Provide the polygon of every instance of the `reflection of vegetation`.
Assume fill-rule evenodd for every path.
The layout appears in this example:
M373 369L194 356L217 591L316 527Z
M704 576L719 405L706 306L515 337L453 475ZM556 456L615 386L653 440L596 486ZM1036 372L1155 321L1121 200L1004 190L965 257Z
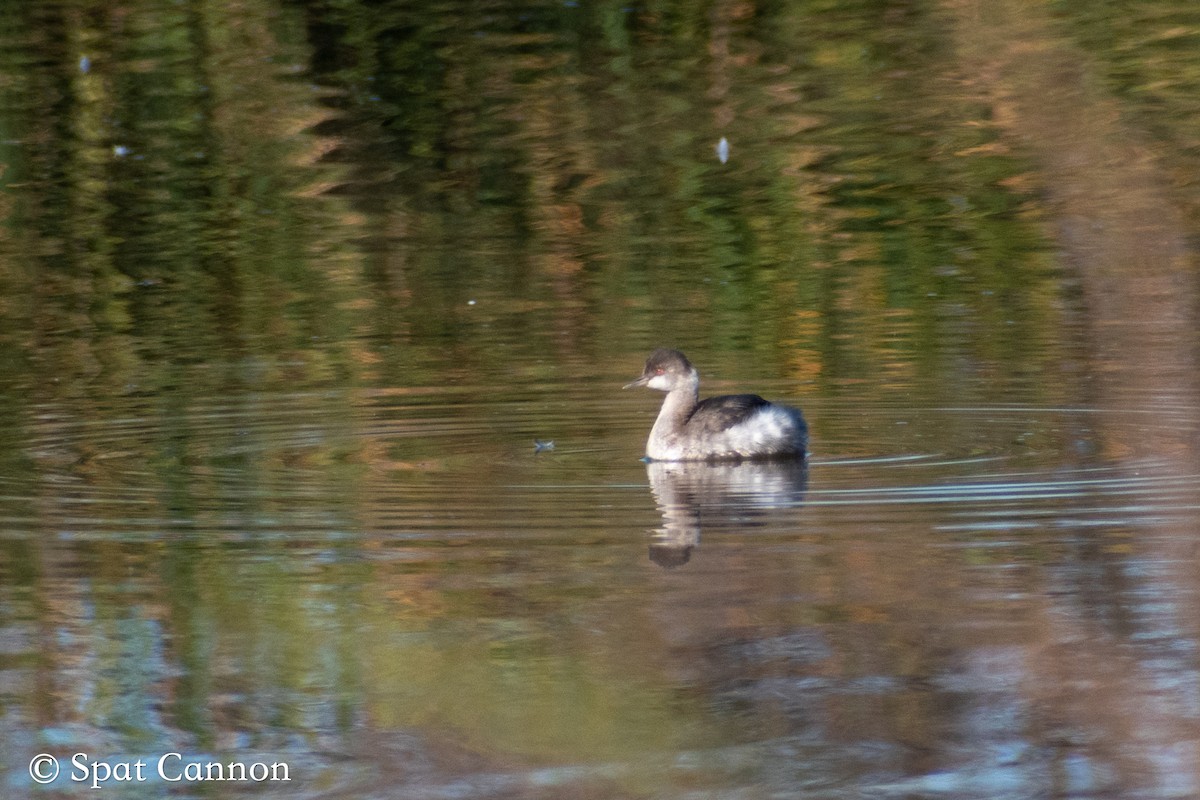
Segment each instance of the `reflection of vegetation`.
M1044 238L1044 214L1023 162L994 131L994 111L944 48L946 22L930 4L802 2L581 2L532 4L520 13L467 3L248 0L231 9L219 4L1 2L0 209L0 391L4 396L2 468L30 499L14 516L46 521L30 538L70 528L72 499L46 476L99 495L87 519L162 534L153 547L105 550L117 586L125 568L163 578L152 603L105 590L76 599L101 608L95 639L121 643L98 658L124 671L102 687L98 723L148 729L154 676L140 673L159 640L180 671L173 722L209 745L221 714L249 729L235 703L209 709L214 693L288 690L252 706L271 725L303 727L304 692L339 692L338 724L354 719L363 696L383 724L437 723L504 734L532 753L560 747L620 757L670 713L653 678L625 674L616 655L565 645L523 609L480 623L495 595L485 588L459 596L425 574L377 577L350 556L325 583L287 571L297 540L215 545L210 539L316 524L318 539L355 525L368 462L418 473L538 432L536 422L511 417L525 383L553 380L560 364L572 381L630 373L651 343L722 355L723 377L737 378L741 353L834 399L909 396L914 405L988 400L1069 401L1075 388L1055 378L1073 334L1060 329L1068 297ZM1196 148L1195 30L1170 27L1166 13L1118 28L1121 47L1105 46L1113 3L1062 11L1115 84L1180 152ZM364 444L358 386L394 391L438 383L467 385L444 414L474 421L469 443L446 447L398 425ZM14 582L53 596L35 546L9 545ZM461 489L464 505L498 504L488 475ZM398 634L388 602L355 594L381 587L416 619ZM604 430L573 405L558 418L585 438ZM711 154L720 135L733 143L727 166ZM550 708L584 715L593 725L582 730ZM568 619L596 598L560 610ZM300 468L317 487L293 483Z
M870 10L769 4L756 11L736 4L632 9L618 4L568 4L516 16L466 9L451 27L398 1L374 6L369 14L355 3L331 4L309 15L322 76L349 100L347 129L376 131L345 157L367 168L356 195L366 208L380 209L382 197L397 220L379 227L406 232L404 280L413 297L436 302L439 314L410 313L409 343L473 342L480 313L466 309L474 296L536 300L561 319L532 332L520 314L498 332L489 319L490 339L548 347L547 336L570 330L574 349L624 339L635 353L657 338L709 348L774 352L795 375L820 375L830 390L868 375L889 374L899 385L961 396L985 373L1028 388L1056 367L1057 283L1023 195L1013 191L1024 168L995 140L984 108L943 76L944 19L922 9L876 17ZM734 160L721 169L710 152L721 133L734 142ZM957 381L945 379L952 362L966 368ZM497 236L518 246L495 253Z
M1190 211L1192 225L1200 218L1200 200L1193 177L1200 165L1200 58L1200 7L1167 0L1154 0L1150 2L1078 4L1059 2L1053 4L1061 18L1064 32L1078 40L1095 62L1090 65L1108 89L1123 100L1129 120L1161 141L1168 157L1158 167L1176 174L1175 187Z
M199 15L186 6L157 7L120 15L101 4L85 14L52 4L36 4L5 48L13 65L6 88L7 127L23 146L11 151L8 165L14 196L3 271L16 294L41 298L32 307L34 328L60 330L73 334L53 360L79 358L65 351L85 341L91 358L102 364L106 389L172 380L146 365L209 361L214 351L229 355L256 349L267 335L272 352L286 339L305 345L337 324L327 308L336 286L326 266L312 263L317 248L329 249L312 231L320 222L314 202L296 197L315 176L295 169L318 144L298 134L321 114L310 91L282 77L303 53L273 37L264 10L245 6L237 17Z

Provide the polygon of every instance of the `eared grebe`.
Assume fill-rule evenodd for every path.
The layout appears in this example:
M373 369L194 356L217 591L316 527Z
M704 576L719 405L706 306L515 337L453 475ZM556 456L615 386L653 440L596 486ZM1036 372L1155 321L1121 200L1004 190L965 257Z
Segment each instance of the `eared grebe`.
M713 397L698 403L699 375L683 353L676 350L661 348L653 351L647 360L643 375L623 388L644 386L667 393L647 442L646 455L650 460L677 461L802 458L807 449L807 426L800 411L788 406L773 404L756 395L746 394Z

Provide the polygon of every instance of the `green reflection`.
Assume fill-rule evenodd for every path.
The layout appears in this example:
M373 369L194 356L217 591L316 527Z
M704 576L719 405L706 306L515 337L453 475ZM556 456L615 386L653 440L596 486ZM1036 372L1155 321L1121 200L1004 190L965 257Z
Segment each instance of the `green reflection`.
M400 232L404 267L380 268L379 280L403 279L404 343L460 347L484 369L478 304L507 307L516 298L552 320L532 327L526 314L487 318L488 344L530 354L561 346L554 338L569 330L573 348L597 354L605 341L625 341L633 353L664 340L691 348L756 354L785 374L817 380L817 388L835 397L900 363L918 368L887 382L933 402L995 393L997 385L981 386L981 371L1025 392L1048 391L1061 359L1062 293L1043 228L1023 177L1029 168L1000 138L985 102L953 83L953 56L942 42L948 17L924 5L890 16L872 6L832 8L817 4L771 4L755 10L703 5L665 8L569 3L510 16L466 9L451 27L435 14L421 17L406 3L391 3L366 13L351 3L321 13L316 41L320 78L344 92L353 129L376 133L346 147L348 160L373 166L355 199L389 219L378 227ZM720 134L732 141L734 157L722 167L712 155ZM948 379L944 368L957 360L961 371ZM380 335L390 341L398 332L389 324Z
M545 501L527 486L639 486L644 476L614 473L630 423L612 398L653 344L680 345L722 381L758 382L824 409L861 408L863 419L815 427L829 456L984 452L1039 436L1064 453L1086 421L1032 433L967 414L916 421L907 440L883 407L1086 404L1087 346L1076 266L1059 257L1056 208L1043 197L1045 175L1005 119L1007 95L952 35L958 7L926 2L533 2L520 4L254 0L242 3L0 2L0 468L5 510L3 625L27 642L10 663L23 691L4 694L27 732L80 723L136 748L181 740L196 748L297 747L296 740L360 730L434 732L485 754L567 762L618 761L720 742L737 714L712 711L704 680L671 673L669 625L651 618L660 576L608 555L643 545L590 494L567 498L600 520L549 545L535 537ZM1147 114L1185 207L1196 216L1187 178L1195 155L1195 27L1186 10L1166 2L1058 9L1062 34L1084 43L1125 114ZM720 623L746 636L799 624L880 626L898 642L872 669L926 677L918 633L892 623L910 598L856 604L853 588L811 600L795 574L852 586L854 553L822 572L794 552L769 595L778 619L750 600ZM940 712L923 696L899 720L928 736ZM528 460L533 439L563 439L554 457ZM937 575L980 557L971 553L925 564ZM862 571L883 582L907 551ZM727 165L713 154L720 136L732 143Z

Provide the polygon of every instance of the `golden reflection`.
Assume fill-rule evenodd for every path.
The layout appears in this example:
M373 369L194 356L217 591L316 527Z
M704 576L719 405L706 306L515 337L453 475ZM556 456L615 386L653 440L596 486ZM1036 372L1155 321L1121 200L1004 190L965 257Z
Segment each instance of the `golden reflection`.
M1044 7L1006 3L988 4L988 9L966 2L956 2L964 71L992 102L997 120L1040 164L1042 185L1054 205L1055 234L1064 262L1082 286L1088 310L1089 348L1097 361L1099 401L1114 409L1129 402L1125 389L1135 387L1147 398L1197 397L1195 378L1196 338L1182 333L1196 329L1195 259L1187 243L1187 227L1166 166L1159 161L1145 134L1124 121L1118 101L1096 88L1086 56L1053 32ZM1120 455L1156 454L1175 447L1177 442L1128 438L1133 425L1119 424L1107 432L1104 445Z
M962 71L989 102L1007 135L1039 164L1038 182L1049 198L1052 228L1064 267L1081 287L1086 311L1082 324L1092 375L1075 387L1079 404L1104 410L1097 433L1102 455L1127 465L1129 475L1186 481L1195 475L1200 458L1194 433L1198 427L1196 265L1186 213L1172 175L1172 152L1159 146L1120 100L1103 89L1095 61L1060 33L1060 20L1046 3L948 1L955 15ZM1024 660L1022 688L1041 712L1066 730L1090 730L1098 735L1077 747L1110 764L1121 793L1142 794L1166 785L1200 787L1195 718L1153 687L1156 656L1107 623L1113 616L1136 616L1117 599L1130 593L1151 592L1171 606L1156 624L1181 627L1193 642L1200 633L1194 519L1175 519L1166 514L1115 549L1098 540L1081 545L1080 561L1095 570L1096 585L1084 593L1090 603L1079 605L1054 593L1054 576L1045 573L1042 601L1030 604L1030 641L1015 653ZM1147 429L1142 415L1157 410L1162 423Z

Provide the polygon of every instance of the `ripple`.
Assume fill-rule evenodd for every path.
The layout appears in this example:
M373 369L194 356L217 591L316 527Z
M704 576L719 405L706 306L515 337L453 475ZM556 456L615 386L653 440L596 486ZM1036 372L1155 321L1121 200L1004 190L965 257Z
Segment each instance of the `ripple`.
M35 469L0 476L0 516L12 532L49 526L65 535L145 538L157 532L195 526L224 536L253 531L308 538L363 531L411 541L514 536L545 542L570 529L592 537L652 525L656 504L644 465L636 460L646 415L641 403L607 406L590 396L565 402L552 386L497 396L481 387L279 393L200 399L174 410L143 397L119 399L90 418L73 417L52 404L38 408L23 445ZM768 489L769 482L722 479L711 468L689 478L683 494L700 496L705 518L741 525L764 509L776 509L801 522L806 512L824 508L879 509L879 514L897 516L902 508L940 508L930 528L979 534L1039 527L1144 526L1194 513L1200 503L1200 474L1178 469L1170 458L1102 459L1071 446L1081 431L1063 420L1118 415L1128 435L1189 430L1196 408L1169 404L1110 412L1084 408L1011 405L930 408L881 406L813 408L814 439L824 452L810 459L806 491ZM534 438L556 438L560 445L551 453L533 453ZM904 438L890 437L901 421ZM964 453L944 446L952 440Z

